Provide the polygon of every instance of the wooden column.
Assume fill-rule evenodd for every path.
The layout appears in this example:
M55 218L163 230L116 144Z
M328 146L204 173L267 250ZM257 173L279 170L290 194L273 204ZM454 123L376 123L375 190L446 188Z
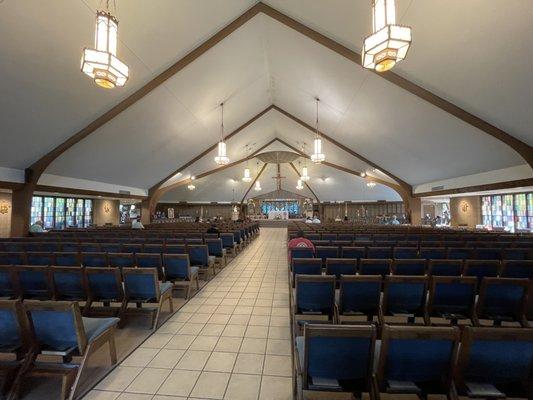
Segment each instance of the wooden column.
M33 193L36 186L30 183L26 183L22 188L13 190L12 197L12 207L11 230L11 237L29 236L30 215Z

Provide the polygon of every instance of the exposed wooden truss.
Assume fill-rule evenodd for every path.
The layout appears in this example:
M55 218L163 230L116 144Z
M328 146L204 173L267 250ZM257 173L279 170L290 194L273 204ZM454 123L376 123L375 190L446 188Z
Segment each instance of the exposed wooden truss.
M242 205L246 197L250 191L264 171L268 164L269 163L265 163L260 170L256 176L251 183L250 187L247 190L241 200L240 203Z
M313 191L308 183L304 181L302 181L307 188L313 195L319 204L320 202L320 201L318 197L314 191ZM289 162L290 165L299 178L301 178L301 174L292 162Z

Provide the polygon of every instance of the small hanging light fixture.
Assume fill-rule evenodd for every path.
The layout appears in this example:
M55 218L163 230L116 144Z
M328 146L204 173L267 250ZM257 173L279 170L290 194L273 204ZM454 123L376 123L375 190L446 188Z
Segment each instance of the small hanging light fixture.
M303 188L302 179L298 179L296 187L297 190L302 190Z
M255 185L254 190L256 191L260 191L262 190L261 185L259 180L257 179L255 183ZM257 171L259 168L259 163L257 163ZM257 178L259 177L257 174Z
M95 48L84 48L81 61L81 68L82 72L91 77L98 86L108 89L124 86L129 78L129 69L127 65L117 58L118 30L118 19L109 11L109 0L106 0L106 6L105 10L97 10L96 17ZM115 13L117 8L113 1Z
M306 182L310 180L310 176L308 174L308 168L306 164L306 160L304 157L304 165L302 169L302 174L300 178L303 182ZM304 154L305 152L305 144L304 142L303 149Z
M230 162L229 158L226 153L226 144L224 140L224 103L220 103L221 109L221 136L220 141L218 144L218 151L217 155L214 159L217 165L226 165Z
M247 157L246 163L246 167L245 167L242 179L243 182L251 182L252 179L251 176L250 170L248 166L249 150L248 145L246 145L246 150L248 158Z
M318 112L319 98L316 98L316 135L314 141L314 152L311 156L311 159L313 163L317 163L318 164L324 161L325 161L325 156L322 152L322 142L319 133L319 121Z
M371 189L375 187L376 185L376 183L372 181L370 181L366 183L367 187L369 187Z
M195 190L196 186L194 184L195 177L193 176L191 176L190 180L191 180L188 186L187 185L188 190Z
M373 33L364 39L362 55L362 64L364 68L373 69L378 72L384 72L389 70L405 58L412 40L411 31L411 27L396 25L395 6L395 0L373 0L372 9Z

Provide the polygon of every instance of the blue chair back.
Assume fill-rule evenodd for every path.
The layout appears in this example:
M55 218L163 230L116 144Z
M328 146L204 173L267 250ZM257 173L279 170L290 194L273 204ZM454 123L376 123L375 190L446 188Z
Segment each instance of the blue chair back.
M42 246L41 242L27 242L29 243L25 243L23 247L26 252L41 252L42 250Z
M163 252L163 245L161 244L145 244L143 248L143 252L145 253L158 254L162 254Z
M186 246L183 244L168 244L166 245L165 246L164 253L169 254L186 254Z
M418 248L414 247L395 247L393 253L393 257L396 259L414 259L418 257Z
M448 249L447 258L450 259L469 259L471 258L472 250L469 248L459 248L451 247L449 248Z
M14 273L18 284L19 291L20 296L25 299L52 299L52 291L50 277L50 271L49 267L43 266L18 266L13 268Z
M61 243L61 252L76 252L76 253L80 251L80 246L78 243L70 242L64 242L66 243Z
M500 260L502 255L502 250L499 248L476 248L474 252L475 254L475 258L481 260Z
M342 247L341 249L342 257L345 258L361 259L366 257L366 248L364 247L353 247L350 246L346 247Z
M383 310L385 315L394 314L420 314L424 309L426 296L427 280L425 277L387 276L386 276L385 278L383 302Z
M143 245L138 243L124 243L122 247L122 251L125 253L142 253L142 251Z
M196 266L207 267L209 261L208 253L208 249L206 245L191 245L187 246L187 250L190 262L191 265Z
M531 249L517 248L505 248L502 252L502 259L507 260L526 260L529 258L529 254L532 253Z
M102 243L100 247L101 247L102 252L113 253L120 253L122 250L122 244L116 243Z
M13 276L12 267L10 266L0 265L0 297L9 298L16 297L15 282L15 278Z
M188 255L184 254L163 254L163 260L165 276L167 280L172 280L176 279L189 280L190 278L190 268L189 259Z
M462 272L463 264L463 260L429 260L428 274L432 276L460 276Z
M25 302L24 306L27 311L35 333L35 337L40 347L41 351L46 350L60 352L69 352L73 349L78 349L81 354L84 350L83 346L81 342L86 341L81 320L81 315L77 303L63 302Z
M21 318L23 318L22 309L22 303L18 300L0 300L0 326L2 327L0 330L0 353L7 352L14 352L22 347L24 343L24 328L22 324Z
M54 288L54 293L56 301L57 300L82 301L87 299L87 293L84 270L83 267L52 267L52 277Z
M5 253L0 253L0 265L22 265L26 264L26 258L25 253L19 252L3 252Z
M52 253L38 252L28 252L26 253L27 259L27 265L45 266L49 266L54 264L54 256Z
M374 326L357 327L353 326L335 326L305 325L303 338L305 343L299 351L305 350L305 357L303 365L305 377L305 386L309 378L317 378L332 379L340 381L351 381L359 384L360 388L366 388L371 373L376 335Z
M533 279L533 260L527 260L511 260L503 262L503 269L501 275L502 277L513 278L522 278Z
M162 259L160 254L140 253L135 254L136 263L137 267L142 268L152 268L156 270L161 278L163 273L162 268Z
M241 238L240 231L234 231L233 234L234 238L234 242L238 244L242 243L241 242Z
M391 263L391 259L361 259L359 265L359 273L362 275L379 275L384 276L390 274Z
M528 296L531 285L529 279L505 278L484 278L481 285L478 303L478 312L481 316L498 317L519 317L523 315L524 311L525 302Z
M444 248L432 247L421 247L420 249L420 253L419 257L423 259L446 259L446 249Z
M318 312L332 316L334 312L335 298L335 278L331 276L297 275L296 276L295 291L296 305L296 309L299 314L306 312Z
M335 275L337 279L340 279L341 275L355 275L357 271L357 259L335 258L328 258L326 261L326 275Z
M466 260L463 276L474 276L478 278L478 282L481 283L481 280L485 277L497 277L500 267L499 261L487 260Z
M41 251L48 252L59 252L61 251L61 247L60 243L50 242L43 242L41 245Z
M54 265L59 266L77 266L81 265L79 255L78 253L70 252L60 252L54 254L55 258L55 262Z
M124 289L126 298L130 301L141 301L148 302L159 301L159 286L157 272L152 268L123 268Z
M13 242L4 242L4 251L14 253L20 253L26 251L25 247L23 243Z
M94 252L92 253L82 253L81 256L81 261L83 266L90 267L99 267L101 268L108 267L108 261L107 254L105 253L100 253Z
M367 248L367 253L366 257L370 259L387 259L391 257L391 247L378 247L370 246L368 247Z
M214 256L218 257L222 257L223 255L223 249L222 240L220 239L206 239L205 242L208 248L208 254Z
M234 246L234 241L235 243L234 237L232 233L221 233L220 235L223 245L224 248L233 248Z
M323 266L324 265L325 265L327 257L328 258L337 258L338 256L338 247L334 246L317 246L315 250L316 250L316 257L322 259Z
M292 270L293 282L295 282L295 277L297 274L306 275L322 275L322 263L320 259L310 258L297 258L291 260Z
M386 325L383 329L383 336L378 373L378 379L381 385L385 384L390 381L403 381L424 384L434 383L440 385L447 386L451 384L451 374L459 339L459 329L455 327L449 327L437 329L429 327L411 327L405 326L393 327Z
M108 262L110 267L123 268L130 268L135 266L135 259L133 253L108 253Z
M291 259L298 258L312 258L314 257L314 253L312 248L302 247L296 247L298 248L293 248L288 251L290 251Z
M114 268L85 268L86 273L89 296L93 301L102 301L113 300L122 301L123 297L123 291L121 278L119 270Z
M324 240L329 241L329 242L337 240L337 234L329 233L324 233L321 235L321 239Z
M393 262L392 266L392 270L393 274L397 275L401 275L420 276L425 275L426 271L426 260L418 259L398 259Z
M359 313L377 315L379 310L381 290L381 278L374 276L341 276L340 281L339 306L339 312L341 315L349 313Z
M458 314L467 316L471 316L473 309L476 295L477 281L474 277L441 277L433 276L430 281L430 289L428 309L430 315L435 313Z
M513 388L519 392L521 388L525 392L527 384L531 382L533 372L533 330L521 328L473 328L467 326L463 335L461 349L458 362L458 376L459 386L465 382L489 383L498 387ZM525 395L518 395L515 397L527 397L527 393L520 393Z

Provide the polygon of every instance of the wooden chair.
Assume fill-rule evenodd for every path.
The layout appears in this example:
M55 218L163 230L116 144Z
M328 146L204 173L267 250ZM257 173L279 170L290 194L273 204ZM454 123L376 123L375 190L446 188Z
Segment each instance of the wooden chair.
M51 275L53 286L54 300L73 301L86 301L88 298L88 292L87 281L84 268L76 266L70 267L63 267L53 266L51 269Z
M373 378L373 399L381 400L381 392L394 395L410 394L426 399L428 395L444 395L449 399L457 399L456 390L453 379L453 367L457 354L460 337L460 330L456 327L432 327L394 326L384 325L382 335L382 339L377 371Z
M424 318L424 324L429 323L425 319L425 306L427 286L428 282L427 277L415 276L392 276L385 276L382 304L380 308L379 321L382 327L385 323L385 319L389 317L406 317L409 324L414 324L417 317Z
M362 316L367 321L372 321L379 314L382 280L381 276L345 275L341 275L340 282L339 300L336 309L336 321L341 324L346 323L348 324L360 321Z
M388 259L361 259L359 262L359 275L379 275L383 277L390 274L392 260L387 258Z
M74 302L50 301L24 301L24 307L34 331L38 354L62 357L64 363L56 365L37 366L32 369L29 374L39 376L47 376L56 370L63 375L63 398L74 399L79 380L87 361L96 350L107 343L109 347L109 351L112 364L116 364L117 360L114 336L115 327L119 323L119 318L90 318L82 317L78 304ZM72 363L73 357L81 357L80 363Z
M18 290L17 296L21 299L53 300L53 290L51 278L51 271L49 267L45 266L13 266L12 269L13 277L15 281L15 286Z
M326 275L335 275L337 280L341 278L341 275L355 275L357 271L357 259L337 258L326 258Z
M459 395L474 398L494 399L499 398L518 398L529 399L533 398L533 329L525 328L485 328L465 327L461 341L461 348L459 354L455 376L455 380Z
M84 308L84 316L88 316L95 311L94 303L101 302L105 311L110 312L121 318L121 311L124 307L124 303L125 299L120 269L114 268L85 268L85 269L87 282L88 294L88 299ZM120 307L113 307L110 303L120 303Z
M295 284L295 278L297 274L308 275L322 275L322 260L318 258L295 258L291 260L291 276L292 280L291 285L293 288Z
M163 261L165 277L165 280L173 283L174 288L185 289L185 298L189 300L193 282L196 282L196 290L199 290L199 277L198 275L199 267L191 267L190 264L188 255L184 254L163 254Z
M299 395L304 398L313 399L353 399L353 392L358 394L371 392L371 379L376 337L376 327L371 325L362 326L316 325L309 324L304 327L303 336L297 336L295 342L296 348L294 382L294 388L298 386L296 380L301 380Z
M218 238L213 239L205 239L205 243L207 246L209 255L215 257L215 264L220 266L222 269L227 263L226 249L223 248L222 240Z
M495 326L501 326L502 322L518 322L521 326L525 327L529 326L526 316L528 297L531 293L532 283L529 279L509 278L483 278L479 292L479 296L474 315L474 322L476 326L481 326L480 320L491 320Z
M302 325L310 322L317 323L333 323L335 315L335 276L329 276L301 275L296 275L294 302L294 311L295 329Z
M428 275L433 276L459 276L462 274L463 266L463 260L459 260L431 259L428 265Z
M208 280L212 276L216 275L215 264L215 259L213 256L209 256L208 248L207 245L188 245L187 250L190 262L191 265L199 267L198 271L203 280Z
M14 361L0 360L0 370L4 371L4 383L0 390L0 396L5 396L6 400L15 400L19 398L22 379L24 375L29 369L35 357L35 347L31 335L29 322L25 314L20 300L0 300L0 353L12 355Z
M391 270L393 275L403 275L418 276L422 276L426 274L426 260L420 259L395 259L392 263Z
M477 279L473 277L437 276L430 277L428 302L426 309L426 321L431 325L431 318L439 318L447 320L453 325L457 325L459 320L467 320L472 324L474 319L474 312L477 284Z
M162 307L165 301L168 301L170 312L173 313L172 290L173 284L170 282L159 282L157 271L153 268L124 268L123 271L125 300L123 304L122 315L126 312L128 303L135 303L140 311L143 304L150 303L157 303L157 309L148 311L152 313L152 318L151 329L156 329L157 327Z

